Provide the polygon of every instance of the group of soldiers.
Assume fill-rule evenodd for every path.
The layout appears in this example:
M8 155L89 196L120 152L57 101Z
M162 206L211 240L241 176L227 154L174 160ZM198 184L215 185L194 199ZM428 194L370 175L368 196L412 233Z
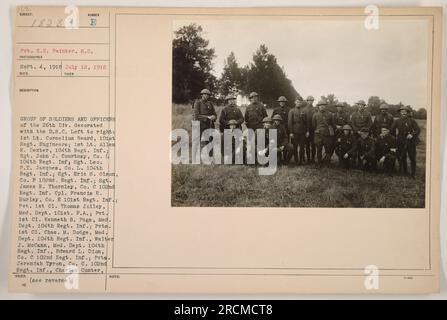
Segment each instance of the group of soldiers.
M328 111L328 102L322 99L314 106L314 99L311 95L304 100L299 94L295 99L294 106L289 108L287 99L283 96L277 98L278 106L273 110L272 117L268 116L265 106L259 100L259 96L255 91L249 94L250 103L243 114L236 104L236 96L229 94L225 99L225 103L218 120L215 109L210 100L211 92L205 88L201 93L201 98L195 101L193 119L200 122L200 135L205 129L214 128L217 121L222 132L226 129L242 129L243 122L249 130L265 129L267 140L270 129L276 129L276 142L279 162L283 164L290 164L293 157L296 165L315 164L319 167L329 166L334 152L337 156L341 167L348 170L356 168L361 170L375 172L379 170L389 175L393 175L396 170L396 160L399 165L399 174L408 174L407 157L410 161L410 177L414 178L416 171L416 146L419 140L420 129L417 123L412 117L411 109L407 106L402 106L399 110L399 118L395 119L388 111L389 107L385 102L380 105L380 113L373 118L367 109L365 101L359 100L356 104L357 110L351 114L345 111L343 104L337 104L335 113Z

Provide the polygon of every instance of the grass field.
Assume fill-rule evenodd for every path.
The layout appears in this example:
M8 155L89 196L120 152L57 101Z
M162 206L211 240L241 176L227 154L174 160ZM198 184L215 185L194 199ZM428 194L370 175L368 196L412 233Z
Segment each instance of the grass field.
M426 124L424 120L417 120L421 128L421 142L417 148L417 170L416 179L412 180L405 176L398 176L390 177L374 173L367 173L357 170L351 170L347 172L338 168L336 157L332 158L333 168L316 169L312 166L289 167L285 166L279 167L276 173L271 176L259 176L256 167L237 165L172 165L172 183L171 202L172 206L255 207L337 207L418 208L425 207L425 158ZM173 105L172 122L172 128L183 128L191 131L191 106L183 105ZM217 108L218 115L222 108Z

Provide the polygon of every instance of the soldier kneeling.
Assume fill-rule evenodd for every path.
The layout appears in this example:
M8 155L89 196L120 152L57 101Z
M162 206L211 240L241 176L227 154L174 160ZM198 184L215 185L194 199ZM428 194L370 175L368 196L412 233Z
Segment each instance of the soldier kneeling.
M283 119L278 113L272 117L273 123L272 128L277 130L277 146L276 150L278 154L277 157L279 164L287 164L289 159L289 155L293 152L293 148L288 138L288 134L285 127L282 123Z
M352 129L350 125L344 125L342 128L342 134L337 138L336 149L336 153L339 159L339 163L341 168L347 169L351 168L355 160L357 145L355 136L352 133Z
M376 148L374 139L369 136L369 132L368 128L361 128L358 133L360 137L357 141L357 148L359 164L359 168L364 171L368 171L372 172L376 171L377 167L376 156Z
M396 149L397 147L396 142L396 138L390 134L389 128L385 126L382 126L381 133L378 138L376 144L376 153L379 166L385 174L392 176L395 171L395 164L397 156L396 155Z

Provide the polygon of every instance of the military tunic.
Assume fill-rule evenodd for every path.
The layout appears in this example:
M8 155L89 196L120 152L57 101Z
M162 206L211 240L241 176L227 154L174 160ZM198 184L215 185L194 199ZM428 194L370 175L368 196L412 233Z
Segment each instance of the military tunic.
M397 146L395 137L389 134L383 136L379 136L376 143L376 150L377 160L379 160L383 157L385 157L383 167L384 172L390 175L394 173L395 169L396 153L394 150Z
M413 118L408 117L406 118L400 118L395 120L391 128L391 134L396 136L397 140L397 150L400 168L404 173L407 173L407 154L409 158L411 165L411 175L414 176L416 169L416 146L419 140L420 129L417 123ZM411 133L412 138L408 140L407 136Z
M228 123L231 120L236 120L237 122L237 128L241 129L242 127L242 123L244 122L244 118L242 113L240 109L237 106L233 105L226 105L222 110L219 117L219 126L221 131L223 132L224 130L229 128Z
M389 113L384 113L386 114L379 113L375 118L373 122L372 130L375 137L379 136L381 132L381 128L384 126L388 128L390 130L394 122L394 117Z
M289 112L288 119L288 126L289 132L294 135L292 140L293 146L293 152L289 156L289 161L293 155L296 163L299 164L304 163L305 153L306 133L309 132L309 116L308 109L303 106L301 107L296 107L292 108Z
M350 168L355 160L355 157L357 149L357 144L355 136L352 134L346 135L343 133L337 138L336 149L336 153L339 158L339 163L341 167L348 169ZM349 154L347 159L344 158L345 154Z
M216 118L217 116L214 106L210 101L196 100L194 104L193 119L193 120L200 121L200 134L202 134L204 130L210 128L214 128L214 121L212 121L207 117L214 115Z
M291 108L287 106L279 106L273 110L272 117L277 114L281 116L282 118L282 123L287 124L288 124L288 118L289 112ZM286 131L288 128L285 127Z
M333 116L330 112L326 111L318 111L313 115L312 122L312 126L314 129L314 140L316 147L317 161L320 165L324 163L329 164L333 153L334 140L335 132L335 126ZM323 160L322 155L323 147L326 154Z
M336 112L334 115L334 122L337 127L341 127L345 125L350 123L349 114L345 112L341 111L343 112Z
M259 102L255 102L247 106L245 113L245 120L247 127L247 128L257 130L255 129L263 128L262 121L264 118L268 116L265 107Z
M357 149L358 155L359 165L362 170L369 171L376 171L376 148L374 139L368 136L364 139L360 137L357 141Z
M365 128L370 129L372 125L372 119L371 115L368 111L364 110L365 111L357 111L353 113L351 118L351 122L354 132L358 132L361 128Z

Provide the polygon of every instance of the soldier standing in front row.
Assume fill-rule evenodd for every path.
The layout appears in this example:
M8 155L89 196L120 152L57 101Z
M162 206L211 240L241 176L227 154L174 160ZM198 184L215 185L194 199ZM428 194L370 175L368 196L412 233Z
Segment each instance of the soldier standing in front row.
M321 99L316 106L320 109L313 115L312 122L312 126L315 130L314 131L314 140L316 147L317 163L320 167L324 164L329 165L333 153L333 149L335 132L335 127L333 118L332 113L326 110L327 102ZM325 152L325 156L323 160L322 153L324 147Z
M316 147L315 148L314 137L314 129L312 126L312 120L313 114L317 111L315 107L313 106L314 98L313 96L309 96L306 98L306 102L307 106L306 107L308 115L308 124L309 136L306 140L306 146L305 144L306 152L306 158L308 163L315 163Z
M217 116L214 106L210 101L211 93L208 89L204 89L200 92L201 94L201 99L197 99L194 104L193 116L193 120L200 122L200 138L202 135L203 131L207 129L214 128L214 124ZM201 142L201 146L207 142Z
M395 170L396 152L396 138L390 134L390 130L386 126L382 126L381 133L378 138L376 144L376 154L378 162L380 167L382 167L384 172L390 176L392 176Z
M347 170L351 168L355 162L355 158L357 149L357 144L355 136L352 133L352 129L350 125L346 124L341 129L341 134L337 138L336 148L335 151L339 159L339 163L341 168L347 169Z
M226 96L225 100L227 104L222 110L219 117L219 126L222 133L225 129L229 129L229 120L236 120L236 129L242 129L242 124L244 120L243 114L236 104L236 97L231 94Z
M306 108L306 104L300 95L298 95L295 100L295 107L289 111L288 120L288 127L293 146L293 152L289 156L289 162L293 155L296 165L300 165L304 164L305 152L305 146L306 140L310 135L308 126L309 122L308 116L309 116Z
M359 169L364 171L375 172L377 168L376 155L376 143L374 139L370 137L368 128L361 128L359 131L359 137L357 141L357 149L359 165Z
M391 129L392 126L394 122L394 117L388 112L389 106L385 103L381 103L379 109L380 107L380 112L375 118L373 122L372 128L372 132L374 136L374 137L378 137L380 135L382 126L386 126L387 128Z
M247 107L245 113L245 120L247 128L255 130L258 129L263 128L263 119L268 116L265 108L263 104L258 101L259 95L255 92L251 92L249 98L251 103Z
M277 107L273 110L272 117L276 115L280 115L282 119L282 123L286 124L287 126L288 122L288 116L290 109L291 108L287 106L288 99L283 96L280 96L277 100L278 104L279 102L279 107ZM288 134L288 129L286 126L285 128Z
M391 134L397 137L397 149L399 164L400 171L406 174L408 173L407 164L407 154L410 159L411 167L411 176L414 180L416 169L416 146L419 140L420 129L417 123L414 119L409 116L411 111L410 106L404 106L399 109L400 114L400 118L396 120L393 124L391 128Z

